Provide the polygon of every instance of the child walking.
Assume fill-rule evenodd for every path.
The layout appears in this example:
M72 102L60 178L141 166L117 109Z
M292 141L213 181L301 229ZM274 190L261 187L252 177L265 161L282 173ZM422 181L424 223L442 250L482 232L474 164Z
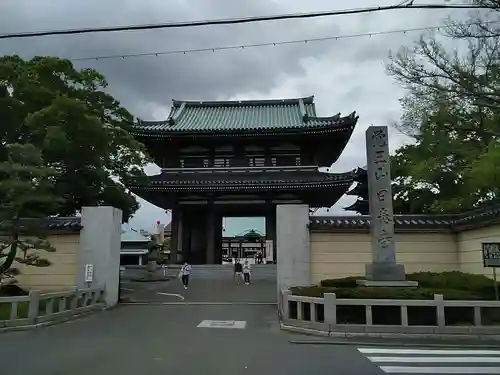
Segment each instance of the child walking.
M179 274L183 284L185 290L186 289L187 291L188 288L190 275L192 268L192 266L187 262L189 261L185 261L181 268L180 272Z

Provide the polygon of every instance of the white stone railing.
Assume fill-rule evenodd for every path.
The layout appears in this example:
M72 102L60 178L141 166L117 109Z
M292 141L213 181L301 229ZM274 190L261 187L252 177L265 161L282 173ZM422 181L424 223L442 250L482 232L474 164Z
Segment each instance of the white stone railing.
M0 331L7 330L14 328L30 327L47 325L57 321L66 320L79 315L95 310L103 309L105 307L104 298L104 288L91 288L85 289L42 294L40 291L32 290L27 296L5 297L0 297Z
M296 327L332 333L338 333L355 336L359 335L378 336L382 334L453 335L473 335L477 336L492 335L500 335L500 301L472 301L444 300L443 295L435 294L433 300L362 299L337 299L335 293L325 293L323 298L308 297L293 295L287 290L281 292L280 301L280 312L282 320L284 326ZM424 308L432 309L435 319L434 324L418 325L409 320L409 309ZM338 319L339 308L343 308L348 306L356 306L364 310L364 322L349 323ZM390 307L398 310L399 321L379 324L374 319L373 309L380 307ZM468 318L460 313L467 321L459 324L452 324L447 322L447 309L459 308L463 311L469 310ZM499 309L491 314L487 314L486 309ZM412 316L418 316L420 312L414 311Z

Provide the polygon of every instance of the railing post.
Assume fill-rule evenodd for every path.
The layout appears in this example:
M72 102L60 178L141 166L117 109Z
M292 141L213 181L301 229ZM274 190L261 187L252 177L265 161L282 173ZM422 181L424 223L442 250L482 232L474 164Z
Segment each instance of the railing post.
M325 323L332 325L336 325L337 323L337 307L336 294L334 293L325 293L324 296L324 317Z
M409 325L408 320L408 310L406 305L401 305L401 311L400 309L401 315L401 325L406 327Z
M91 305L95 305L99 299L101 291L100 289L98 290L92 290L91 293Z
M297 319L298 321L302 321L303 319L303 302L301 301L297 301Z
M46 315L50 315L54 313L53 312L54 298L48 298L47 300L46 298L45 313Z
M289 301L288 297L291 293L291 291L289 290L283 290L282 293L282 307L283 319L290 319L289 314Z
M438 327L445 327L446 325L445 317L444 298L442 294L434 294L434 300L436 308L437 323Z
M311 302L310 305L310 319L312 323L316 322L317 320L316 308L316 304L313 302Z
M89 290L86 290L83 294L83 298L82 307L86 307L88 306L88 302L90 298L90 296L88 296L92 294L92 292L89 288Z
M482 321L481 308L480 306L474 306L474 325L476 326L480 326L482 325Z
M18 303L17 301L13 301L11 304L10 315L10 319L12 320L16 320L18 315Z
M371 305L366 305L365 308L365 313L366 325L370 326L373 325L372 307Z
M60 297L59 299L59 303L58 312L62 312L67 310L67 298L65 297Z
M39 312L40 302L40 291L32 290L29 293L29 300L28 315L28 319L31 325L36 323Z
M70 310L75 310L78 306L78 300L80 296L79 290L76 288L75 287L74 293L71 300L70 306Z

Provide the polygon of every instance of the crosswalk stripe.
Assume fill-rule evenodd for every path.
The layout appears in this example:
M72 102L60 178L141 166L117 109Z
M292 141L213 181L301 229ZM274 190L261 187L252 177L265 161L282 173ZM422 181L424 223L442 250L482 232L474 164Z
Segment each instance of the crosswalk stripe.
M500 357L387 357L366 357L371 361L375 363L438 363L500 363Z
M447 350L435 349L437 350L429 349L402 349L380 348L358 348L359 351L364 354L404 354L437 355L500 355L500 350Z
M486 374L500 374L500 366L492 367L487 364L500 364L500 350L437 349L427 349L409 348L405 349L395 348L375 348L358 348L359 352L365 355L368 360L377 365L384 372L390 374L475 374L479 375ZM464 364L464 366L459 366L459 364ZM404 364L400 366L397 364Z
M500 367L413 367L391 366L380 366L381 370L387 373L417 374L467 374L471 375L488 374L500 374Z

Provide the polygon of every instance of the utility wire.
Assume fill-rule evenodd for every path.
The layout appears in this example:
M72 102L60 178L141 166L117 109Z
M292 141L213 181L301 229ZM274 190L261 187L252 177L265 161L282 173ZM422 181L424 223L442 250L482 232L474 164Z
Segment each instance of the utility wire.
M103 60L108 59L123 59L127 58L160 56L207 52L212 52L228 50L232 50L262 47L286 45L292 44L307 43L347 39L363 37L367 37L423 31L439 30L440 28L444 28L448 25L439 25L435 26L432 26L416 28L402 29L366 33L350 34L303 39L268 42L249 44L231 45L192 49L173 50L165 51L127 54L107 55L86 57L70 58L68 60L75 61ZM492 23L500 23L500 21L495 22L489 22Z
M347 15L378 12L384 11L404 9L491 9L492 7L478 5L460 4L450 5L424 4L422 5L392 5L388 6L338 10L317 12L284 14L267 16L235 18L177 22L154 24L149 24L107 27L74 29L27 32L23 32L0 34L0 39L26 38L43 36L80 34L106 32L133 31L172 28L180 28L219 25L225 25L272 21L291 19L302 19L341 15Z

